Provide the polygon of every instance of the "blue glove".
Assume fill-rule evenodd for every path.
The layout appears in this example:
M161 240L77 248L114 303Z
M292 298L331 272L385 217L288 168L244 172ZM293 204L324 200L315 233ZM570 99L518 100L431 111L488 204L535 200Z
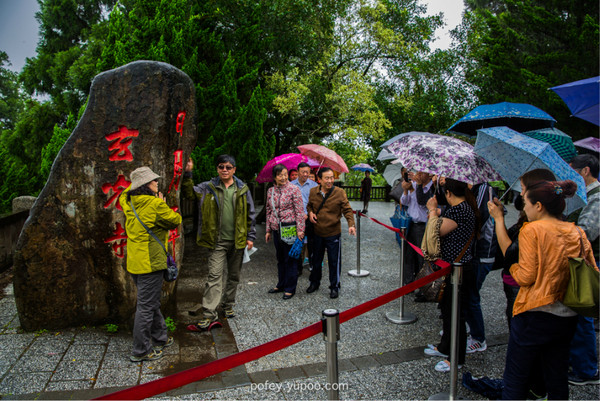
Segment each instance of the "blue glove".
M302 252L303 246L303 242L304 241L297 237L289 252L290 257L295 259L299 259Z

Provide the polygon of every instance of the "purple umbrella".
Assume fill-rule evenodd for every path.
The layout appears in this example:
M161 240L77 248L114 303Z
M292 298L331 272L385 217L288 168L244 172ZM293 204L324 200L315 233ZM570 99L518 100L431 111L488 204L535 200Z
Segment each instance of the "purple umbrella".
M574 145L583 148L590 150L591 150L597 153L600 152L600 139L595 137L590 137L574 142Z
M473 146L461 140L452 137L430 134L432 135L410 135L402 138L388 146L388 150L398 157L392 164L399 163L410 170L427 172L431 174L448 177L463 182L473 184L501 180L499 174L480 156L474 153Z

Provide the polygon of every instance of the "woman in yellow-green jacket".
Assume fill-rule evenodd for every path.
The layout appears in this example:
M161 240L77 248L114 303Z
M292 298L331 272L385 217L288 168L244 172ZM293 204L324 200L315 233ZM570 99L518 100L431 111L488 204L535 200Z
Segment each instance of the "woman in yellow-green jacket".
M162 194L158 190L158 181L160 177L147 167L140 167L131 173L131 186L122 193L119 200L126 217L127 247L127 270L131 274L138 291L133 333L133 348L130 360L134 362L159 359L163 356L162 349L173 344L173 338L168 336L165 322L160 310L160 301L163 277L167 264L167 257L162 245L168 246L168 232L181 224L182 218L167 205ZM159 244L140 222L137 217L164 243Z

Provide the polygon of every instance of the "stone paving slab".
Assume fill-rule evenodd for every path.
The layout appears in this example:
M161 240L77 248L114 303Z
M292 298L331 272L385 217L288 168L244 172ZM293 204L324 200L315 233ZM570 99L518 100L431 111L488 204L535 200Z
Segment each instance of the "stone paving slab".
M224 327L208 333L190 333L185 331L185 325L196 321L186 310L198 308L207 256L194 245L186 248L186 267L178 284L178 299L176 345L165 350L166 357L158 361L133 364L128 361L131 344L131 333L127 331L109 335L104 328L80 327L57 332L24 333L20 331L12 289L8 286L0 305L0 395L1 399L89 399L160 378L240 351L248 349L317 322L323 309L333 307L342 311L396 288L399 282L398 262L399 248L392 233L365 218L361 223L361 269L370 271L370 276L360 278L347 276L347 271L356 268L356 238L347 236L347 225L343 223L342 247L343 257L342 289L338 300L328 298L326 266L321 288L313 294L305 294L309 274L306 270L300 278L296 296L287 302L267 292L277 278L273 245L264 243L264 226L259 225L256 246L260 249L243 268L236 308L237 317L224 322ZM398 310L399 302L395 301L342 324L338 347L341 399L425 399L435 393L448 390L448 375L433 371L433 367L439 359L423 355L424 345L438 342L441 321L435 304L415 304L410 295L405 300L405 308L419 317L412 325L395 325L386 319L385 312ZM326 383L325 344L320 334L286 349L198 382L191 383L155 398L164 399L327 399ZM482 303L487 333L488 351L468 355L464 371L496 378L502 376L507 338L507 329L504 313L504 296L498 272L491 272L482 289ZM571 399L600 399L600 386L571 386ZM387 224L393 205L375 202L370 205L370 215ZM483 399L461 387L458 392L463 398ZM359 202L352 202L354 207L360 207Z

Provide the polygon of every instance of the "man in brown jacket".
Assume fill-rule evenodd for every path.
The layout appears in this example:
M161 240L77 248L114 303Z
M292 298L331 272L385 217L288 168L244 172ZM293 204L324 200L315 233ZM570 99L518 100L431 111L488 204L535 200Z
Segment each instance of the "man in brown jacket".
M341 269L341 219L342 213L348 222L350 235L356 235L355 223L352 209L344 190L334 187L334 172L329 168L323 168L319 171L320 185L311 189L307 206L308 217L314 227L313 260L313 269L309 277L310 283L306 293L312 293L319 288L322 275L322 265L325 249L327 250L329 268L330 290L330 298L337 298L339 294Z

